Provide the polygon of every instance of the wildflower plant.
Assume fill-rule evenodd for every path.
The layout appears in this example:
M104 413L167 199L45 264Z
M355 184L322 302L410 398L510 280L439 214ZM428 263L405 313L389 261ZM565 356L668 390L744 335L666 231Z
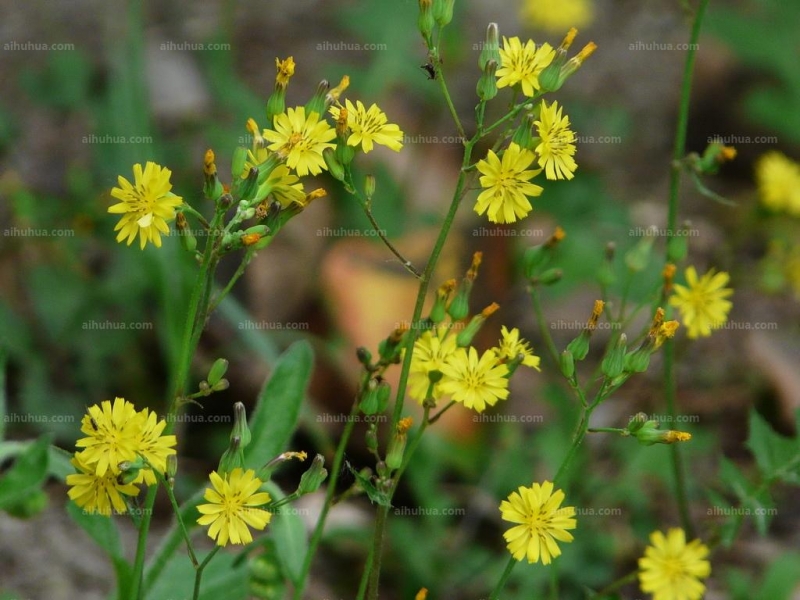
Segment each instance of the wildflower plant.
M712 143L703 154L685 152L689 86L683 88L668 204L668 240L659 249L648 235L619 257L613 244L606 247L594 302L583 307L581 329L565 344L555 340L546 321L548 288L561 282L564 240L578 234L556 225L547 241L527 248L520 260L539 340L511 326L498 303L476 308L473 291L481 274L482 251L475 252L466 271L435 282L434 273L458 212L502 226L536 218L536 202L557 185L571 186L581 168L577 134L557 93L598 49L592 41L571 54L578 30L568 28L560 43L501 35L496 23L489 24L475 71L475 119L459 114L451 96L441 42L455 10L453 0L419 0L417 26L426 50L426 67L464 144L461 165L453 179L451 200L425 264L416 266L383 232L371 208L381 199L373 176L359 178L353 164L379 146L402 153L404 126L369 99L350 94L348 75L332 88L325 80L299 104L289 104L288 91L298 65L292 57L275 59L275 84L262 116L242 116L251 143L234 150L229 174L220 174L212 148L196 161L202 169L202 200L188 190L173 193L170 168L150 161L133 165L133 182L120 175L108 212L118 216L116 241L148 252L177 243L196 263L172 389L160 413L150 408L150 399L100 401L87 407L65 479L72 517L110 554L118 577L118 598L128 600L150 598L178 560L195 575L193 581L180 581L182 597L207 597L212 565L229 572L250 553L254 564L280 566L278 578L266 568L257 577L270 594L288 585L294 600L305 599L332 506L363 493L375 510L371 539L354 599L382 598L381 576L392 505L405 475L432 427L448 412L477 415L498 413L511 400L518 380L552 373L570 397L565 409L575 421L566 451L551 460L552 473L517 472L518 481L493 499L496 543L506 567L491 574L490 600L502 598L515 569L547 569L552 591L557 589L559 563L585 533L574 466L587 456L585 438L616 438L645 454L657 445L669 445L679 526L642 538L638 569L598 591L584 585L587 595L602 599L633 580L654 599L703 597L714 544L695 532L688 506L681 445L691 442L692 432L664 428L638 409L622 422L599 428L593 420L627 382L663 362L665 411L676 416L676 343L700 343L725 324L733 307L730 275L711 264L702 276L688 260L689 248L678 223L680 177L689 176L700 194L719 200L700 180L736 155L732 148ZM194 369L201 336L212 313L231 292L257 252L265 252L286 225L328 194L308 178L322 174L359 206L384 245L419 287L408 324L384 332L377 346L357 348L356 394L331 457L315 456L287 494L271 478L287 461L309 462L306 450L289 450L314 362L310 344L299 341L282 354L248 418L243 402L235 402L228 446L195 493L179 503L181 413L229 387L226 358L215 360L201 380ZM763 203L770 210L796 214L799 169L784 157L767 155L758 169ZM386 415L384 430L371 423L362 442L372 464L359 470L345 457L360 417ZM168 499L175 523L149 559L148 539L159 492ZM280 508L318 491L325 497L308 536L302 521L291 521ZM743 505L763 502L768 487L726 467L725 478ZM797 459L762 449L766 483L787 478ZM134 557L125 557L116 544L115 518L130 518L138 531ZM535 24L552 28L555 3L526 3L525 12ZM752 423L754 446L771 449L783 443L760 420ZM689 81L706 0L701 0L694 22L684 78ZM591 2L565 2L576 24L591 20ZM490 320L501 333L492 347L480 333ZM628 294L634 282L646 289L645 300L636 306ZM237 266L224 274L218 267L225 257ZM597 334L603 324L612 331L606 339ZM423 587L415 597L424 600L429 592ZM228 547L241 546L238 558Z

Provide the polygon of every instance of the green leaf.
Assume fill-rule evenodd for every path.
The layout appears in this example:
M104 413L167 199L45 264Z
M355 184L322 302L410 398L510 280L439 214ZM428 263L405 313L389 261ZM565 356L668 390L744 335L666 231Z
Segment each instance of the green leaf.
M753 454L763 477L768 480L778 479L788 483L800 484L800 476L797 471L800 466L800 449L797 439L791 439L778 434L769 425L755 410L751 410L749 422L749 437L746 444Z
M6 408L7 404L6 397L6 373L7 351L4 347L0 346L0 443L4 439L6 416Z
M22 501L33 491L41 486L47 476L48 462L48 450L52 436L48 434L41 437L26 448L24 452L20 453L14 464L0 479L0 509L6 509Z
M313 352L307 341L299 341L292 345L282 354L259 396L255 410L249 424L252 435L252 441L245 451L245 460L248 467L257 469L284 451L294 432L311 373L313 362Z
M221 551L216 554L205 568L203 572L199 599L204 600L245 600L247 596L248 571L246 561L237 562L237 554ZM163 575L147 593L146 597L156 599L190 600L195 580L195 570L188 556L183 552L171 558L166 567ZM197 559L202 562L207 554L200 552Z
M757 594L753 596L754 600L789 600L794 597L792 593L800 580L800 571L797 567L800 563L800 554L795 552L782 555L771 563L763 579Z
M111 517L93 513L89 513L76 505L72 500L67 503L67 511L72 520L84 530L96 544L102 548L114 561L123 560L120 541L119 533L111 518Z
M723 457L720 462L720 470L719 475L722 482L727 485L736 497L741 500L749 496L753 489L752 485L734 463Z
M280 507L270 522L269 526L275 546L278 560L285 577L296 585L299 583L303 569L303 565L308 548L305 526L300 516L292 508L290 504ZM276 484L270 482L266 485L268 491L275 501L282 499L285 495Z

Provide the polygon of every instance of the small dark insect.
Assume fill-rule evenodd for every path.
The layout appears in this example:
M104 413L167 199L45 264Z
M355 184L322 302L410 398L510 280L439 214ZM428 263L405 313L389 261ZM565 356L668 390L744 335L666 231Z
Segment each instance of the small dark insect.
M419 67L424 70L427 75L429 80L434 80L436 77L436 71L434 66L430 61L425 64Z

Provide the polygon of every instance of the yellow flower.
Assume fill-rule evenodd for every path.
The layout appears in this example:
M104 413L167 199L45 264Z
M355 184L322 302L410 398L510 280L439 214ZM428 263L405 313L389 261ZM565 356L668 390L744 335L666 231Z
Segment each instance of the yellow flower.
M87 466L94 466L97 476L102 477L110 470L114 475L119 474L118 466L121 461L135 461L137 448L139 447L142 428L142 417L136 411L134 405L123 398L116 397L113 405L109 400L102 401L100 406L96 405L89 407L88 414L83 417L81 431L89 436L76 441L76 446L85 449L80 453L82 462Z
M519 338L519 331L516 327L509 331L505 326L501 326L501 333L502 338L496 351L499 359L507 361L514 361L519 355L523 355L522 364L526 366L540 370L540 357L534 355L527 341Z
M456 335L451 335L450 329L446 326L440 326L434 331L426 331L415 342L408 381L408 394L421 404L426 398L427 392L430 385L429 375L430 371L440 371L447 360L455 351L457 347L456 340ZM432 397L437 401L443 396L438 382L432 387Z
M396 124L387 124L387 117L376 104L372 104L368 110L361 101L357 101L355 106L348 98L346 106L347 125L352 132L346 141L349 146L357 146L361 144L365 154L373 150L373 142L382 145L386 146L395 151L399 151L402 147L403 133ZM338 122L341 108L333 106L328 110Z
M82 459L82 452L74 456L70 462L81 472L67 475L66 482L69 487L68 495L79 507L90 513L97 513L108 516L112 513L112 509L118 513L124 513L128 510L122 495L136 496L140 490L135 484L121 484L117 479L117 474L108 469L102 477L96 473L95 468L84 463Z
M560 556L561 551L556 541L571 542L573 537L567 530L573 529L577 526L574 507L560 507L565 497L563 490L555 490L552 482L545 481L541 484L535 483L530 487L521 487L500 504L502 519L517 524L504 533L504 537L507 542L507 547L515 560L522 561L524 557L531 563L541 562L545 565L550 564L553 558Z
M508 367L500 363L493 350L488 350L479 358L477 350L471 346L468 351L464 348L458 348L441 368L444 377L439 385L442 392L452 397L454 401L463 403L466 408L473 409L480 414L487 406L494 406L498 400L507 398L509 394L508 385Z
M541 141L535 150L539 157L539 166L545 170L546 178L550 180L561 179L572 179L577 166L573 157L576 152L575 142L576 140L575 133L571 130L568 116L562 116L563 107L559 107L556 100L548 107L545 101L542 101L539 119L533 123L538 131L538 135Z
M204 497L209 503L196 507L201 514L197 521L201 526L209 526L208 535L220 546L226 546L229 541L233 544L249 544L253 539L248 526L262 531L272 518L272 513L257 507L271 502L271 497L267 492L257 492L263 482L255 476L253 469L245 471L237 467L223 477L214 471L209 475L213 488L206 488Z
M126 238L129 246L138 234L140 238L140 248L143 249L148 241L161 248L161 233L168 234L169 230L168 222L175 218L175 208L182 203L182 198L171 193L172 186L170 182L171 171L148 160L143 171L141 164L134 164L134 185L122 176L117 177L119 186L111 189L111 196L122 201L108 208L109 213L123 215L114 230L119 232L115 241L121 242Z
M571 27L581 28L588 25L592 22L594 15L592 0L525 0L520 11L520 16L530 26L544 29L554 33L560 33Z
M327 168L322 155L324 149L335 147L330 141L335 138L335 130L324 120L320 120L319 113L313 112L306 116L304 107L288 108L286 113L276 115L274 121L275 130L264 129L262 136L272 143L268 146L269 150L276 151L286 156L286 164L300 176L304 176L310 173L316 175Z
M529 40L523 45L518 37L507 38L503 36L503 46L500 50L500 64L495 75L498 77L497 88L510 87L520 84L524 95L531 98L540 87L538 77L542 70L551 63L555 55L555 51L548 43L544 43L537 48L533 41Z
M252 137L252 142L251 147L248 151L244 167L240 176L243 179L247 178L251 169L256 168L267 160L271 154L266 147L266 143L261 133L261 131L255 119L249 118L246 123L246 128L248 132Z
M756 178L762 203L769 208L776 211L785 211L795 216L800 216L800 165L779 152L771 151L762 156L756 164Z
M288 85L289 81L294 74L295 70L295 64L292 55L286 59L282 61L278 58L275 59L277 73L276 76L276 89L283 89L285 90Z
M698 539L686 545L685 532L679 528L673 528L668 531L666 538L661 531L655 531L650 536L651 545L646 548L644 557L639 559L639 580L642 591L653 595L653 600L700 600L705 590L705 585L699 580L709 577L711 570L710 564L706 559L710 550Z
M264 198L270 194L281 203L282 207L286 207L293 203L305 205L305 194L303 186L298 177L292 173L286 165L277 165L269 174L266 179L259 187L257 194L257 198Z
M481 173L480 184L484 189L478 197L474 210L480 215L486 212L490 221L494 223L511 223L528 215L532 208L527 196L539 196L544 189L528 181L542 171L528 169L535 158L533 153L512 142L503 154L502 160L490 149L486 159L478 161L477 168Z
M156 413L146 408L136 414L140 419L140 429L135 449L137 454L145 459L155 470L163 475L166 470L167 456L176 453L175 447L177 443L176 435L161 435L166 426L166 420L158 419ZM140 477L134 482L138 483L142 477L146 485L153 485L157 482L153 472L150 468L141 470Z
M709 337L712 329L722 326L726 322L732 303L726 298L733 294L733 290L725 287L729 280L729 275L725 272L715 273L713 269L706 273L699 280L695 267L691 266L685 270L685 275L688 286L675 284L675 293L670 299L670 304L678 308L681 313L683 323L688 329L688 338Z

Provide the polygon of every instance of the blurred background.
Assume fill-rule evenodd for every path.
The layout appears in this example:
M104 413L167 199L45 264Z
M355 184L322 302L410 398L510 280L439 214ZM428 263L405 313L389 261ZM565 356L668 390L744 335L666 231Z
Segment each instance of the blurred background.
M263 124L265 102L274 85L275 58L293 56L298 68L288 90L287 106L303 105L323 78L335 85L346 73L352 82L345 97L379 105L406 134L402 153L380 149L357 160L358 172L378 178L373 212L396 246L421 269L452 197L462 149L437 87L425 74L426 50L416 27L417 3L411 0L321 0L113 2L0 0L0 339L6 390L5 439L22 441L52 431L55 443L71 451L87 406L118 396L162 412L196 265L175 240L166 239L162 249L119 246L114 240L115 216L106 213L118 175L131 179L132 164L153 160L172 169L173 191L202 211L202 157L212 147L223 181L229 178L232 151L249 142L244 125L249 116ZM543 351L521 270L522 251L547 239L557 224L567 231L558 263L565 277L544 292L545 314L559 348L577 334L598 295L597 277L608 241L616 243L615 267L624 274L624 254L640 241L647 226L665 227L669 167L690 16L678 0L506 0L492 3L457 1L456 14L441 43L444 66L456 108L471 132L480 51L488 22L498 22L501 34L557 45L571 25L580 30L575 47L593 40L600 48L556 95L578 134L577 174L571 182L546 182L532 214L517 226L497 228L463 207L432 285L463 274L474 251L483 251L484 263L471 304L475 312L494 301L502 305L476 342L483 349L496 343L501 324L518 327L544 360L543 372L518 372L510 398L495 410L513 419L482 423L457 408L428 433L395 501L384 563L384 599L411 598L424 585L433 599L485 597L507 561L497 503L519 486L554 475L575 425L573 399ZM778 432L794 436L794 414L799 405L800 262L788 262L800 231L797 220L760 207L753 174L756 160L771 149L800 160L800 72L797 68L800 4L776 0L711 2L699 43L687 150L700 153L714 137L736 147L739 156L705 184L736 204L715 203L686 181L681 193L681 221L691 221L690 263L730 271L735 292L730 321L743 324L690 344L679 334L679 406L694 440L683 447L691 468L692 513L704 535L726 517L710 514L705 485L716 480L721 453L748 473L754 465L746 445L749 410L755 408ZM194 365L198 381L217 357L229 358L231 388L193 408L181 432L179 496L200 486L228 443L232 403L252 404L279 353L295 340L308 339L315 350L315 369L293 449L323 453L329 461L357 388L357 346L372 348L412 314L416 283L373 235L356 202L325 175L317 178L329 197L315 202L254 260L240 284L211 320ZM571 504L605 511L579 520L579 536L559 560L563 598L581 597L581 585L599 588L635 568L650 530L677 525L666 447L641 448L627 440L589 436L585 461L574 467ZM113 567L64 514L65 486L52 481L43 502L26 520L0 513L0 598L107 598L113 585ZM707 598L790 598L797 581L800 514L788 488L775 489L777 512L764 536L746 522L737 545L715 554ZM313 572L308 598L352 598L371 535L372 506L363 496L337 508ZM645 374L632 380L595 414L596 426L623 426L635 412L664 413L659 360ZM545 568L518 567L503 599L532 598L549 578ZM630 285L631 300L643 300L659 276L664 237L655 238L653 262ZM373 466L363 444L363 427L356 430L347 459L356 467ZM289 466L277 482L292 490L303 467ZM605 333L599 330L585 373L598 362ZM304 498L310 527L320 499ZM120 518L127 550L135 548L131 528ZM501 117L503 93L488 114ZM230 259L220 270L230 274L237 264ZM634 585L620 597L640 597ZM166 528L170 509L158 511Z

